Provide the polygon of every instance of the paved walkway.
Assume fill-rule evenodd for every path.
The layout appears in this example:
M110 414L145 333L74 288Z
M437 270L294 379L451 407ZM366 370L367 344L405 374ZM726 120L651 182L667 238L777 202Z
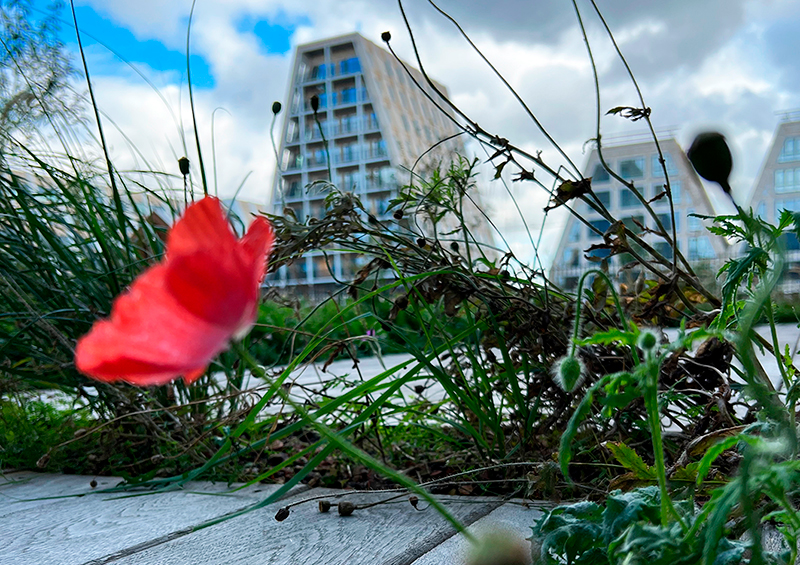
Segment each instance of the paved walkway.
M335 506L329 513L320 513L317 499L292 507L289 517L278 523L275 512L286 504L323 494L332 503L344 500L358 505L385 499L390 495L336 491L328 489L295 490L281 501L196 531L196 526L260 502L277 489L275 485L255 485L230 494L226 484L194 483L182 491L134 496L130 493L104 494L96 491L115 486L121 479L19 472L0 476L0 563L4 565L162 565L272 564L277 565L374 565L430 565L462 563L469 544L434 510L420 502L416 511L405 497L391 503L356 510L350 517L339 516ZM475 533L501 528L527 538L540 511L490 499L459 497L442 497L445 506Z

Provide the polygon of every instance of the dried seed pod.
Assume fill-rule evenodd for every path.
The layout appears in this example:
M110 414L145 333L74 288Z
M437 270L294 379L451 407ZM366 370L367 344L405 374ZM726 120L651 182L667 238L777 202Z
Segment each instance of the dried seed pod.
M395 307L399 310L404 310L408 307L409 303L409 301L407 295L403 295L398 298L394 303Z
M416 241L417 245L420 247L425 247L427 244L427 242L425 238L418 238Z
M189 159L184 156L178 160L179 168L182 175L185 176L189 174L190 170L190 164Z
M318 504L319 504L319 512L322 513L328 513L331 507L331 503L329 501L325 500L320 500Z
M316 113L318 110L320 101L318 96L317 95L313 95L310 99L310 105L313 112Z
M402 209L397 209L393 214L394 219L397 220L401 220L403 217L404 213Z
M338 503L337 507L339 515L345 517L351 515L355 509L355 505L351 502L347 501L343 501Z
M281 111L282 107L281 103L278 101L274 101L272 105L272 110L273 114L277 115Z
M275 516L276 521L280 522L285 520L289 516L290 512L289 508L287 507L283 507L278 510L278 511Z
M418 504L419 500L417 496L413 495L409 497L409 501L412 506L416 509L418 508Z
M425 386L423 385L415 385L414 389L415 393L420 394L421 394L424 392L425 388Z
M49 462L50 458L50 457L49 453L45 453L39 460L37 460L36 464L37 468L42 468L46 467Z
M391 33L388 31L386 31L382 33L381 36L382 41L387 42L389 42L391 39Z
M453 252L458 252L459 250L459 246L457 242L451 242L450 247Z
M96 488L98 484L95 478L90 481L90 486L92 489Z

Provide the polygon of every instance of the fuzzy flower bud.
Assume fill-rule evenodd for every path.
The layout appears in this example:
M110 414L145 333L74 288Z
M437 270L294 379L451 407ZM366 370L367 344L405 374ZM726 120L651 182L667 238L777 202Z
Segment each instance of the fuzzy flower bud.
M654 349L658 344L658 338L654 332L648 329L645 329L639 334L637 343L639 348L645 351L649 351Z
M553 377L556 383L566 392L573 392L581 383L585 374L585 369L583 363L577 356L570 354L558 360L553 366Z

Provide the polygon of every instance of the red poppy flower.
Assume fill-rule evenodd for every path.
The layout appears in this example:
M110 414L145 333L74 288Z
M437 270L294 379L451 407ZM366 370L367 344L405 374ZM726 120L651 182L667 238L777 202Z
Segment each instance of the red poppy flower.
M256 218L243 238L238 241L229 226L218 199L207 197L190 206L168 234L165 259L144 272L114 301L110 318L96 323L88 334L78 341L75 360L78 370L91 377L106 382L122 380L139 386L162 385L182 375L185 382L191 383L202 375L210 361L224 350L232 339L240 339L248 333L256 319L260 285L266 270L266 259L274 241L273 229L265 218Z

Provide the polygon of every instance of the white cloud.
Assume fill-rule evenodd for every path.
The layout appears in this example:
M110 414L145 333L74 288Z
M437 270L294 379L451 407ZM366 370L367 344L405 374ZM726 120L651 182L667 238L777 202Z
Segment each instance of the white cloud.
M695 131L709 126L723 129L737 150L735 186L743 195L752 183L777 120L774 111L800 105L800 94L790 86L795 62L775 58L770 27L799 17L793 3L785 0L680 0L658 3L619 0L605 14L640 83L657 128L674 127L685 145ZM196 109L207 163L211 161L210 122L216 107L215 136L220 193L229 197L249 171L253 171L241 195L262 202L271 184L275 160L268 135L271 101L285 98L291 55L267 55L254 34L239 31L236 24L245 17L311 22L297 27L291 45L357 30L377 43L382 30L393 31L393 46L404 59L413 63L413 52L396 4L388 0L230 0L198 3L193 24L192 49L206 60L216 81L215 88L196 91ZM533 9L528 1L479 2L475 0L442 1L442 7L452 12L578 166L584 166L583 144L596 133L594 83L584 44L570 6L549 1ZM449 24L423 0L405 2L424 62L431 76L447 85L455 102L483 127L533 152L541 150L544 158L556 166L563 162L508 91ZM101 105L152 160L170 168L180 147L180 136L162 102L137 77L127 75L96 77ZM183 49L190 2L83 0L133 32L141 39L158 39L173 49ZM638 105L636 94L602 27L581 2L603 90L601 114L615 105ZM150 73L184 121L184 132L191 141L188 95L178 82L179 74ZM531 226L541 226L545 192L529 183L512 185ZM501 189L487 182L487 194L498 222L513 232L520 226ZM644 127L616 117L602 117L603 133L642 132ZM125 145L118 138L114 144L119 159L127 159ZM546 223L549 236L563 220L553 217ZM524 248L527 237L511 237ZM187 150L196 163L192 142Z

